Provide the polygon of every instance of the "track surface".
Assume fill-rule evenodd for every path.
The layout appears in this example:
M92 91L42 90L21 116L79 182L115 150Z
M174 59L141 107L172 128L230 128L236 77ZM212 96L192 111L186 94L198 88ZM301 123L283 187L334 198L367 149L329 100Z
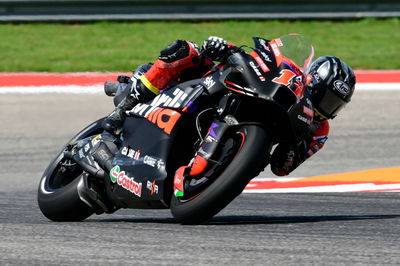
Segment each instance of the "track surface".
M400 193L338 193L304 194L243 194L207 224L198 226L183 226L175 223L168 210L121 210L112 215L93 216L81 223L56 223L48 221L39 211L36 201L36 191L42 172L55 154L70 137L90 122L108 113L112 107L110 98L97 95L11 95L0 96L1 127L0 180L0 265L89 265L130 265L223 265L356 265L400 265ZM399 144L400 120L399 91L360 91L355 94L353 102L332 124L332 134L323 151L300 167L291 176L300 177L386 167L399 166ZM267 168L259 177L273 177Z

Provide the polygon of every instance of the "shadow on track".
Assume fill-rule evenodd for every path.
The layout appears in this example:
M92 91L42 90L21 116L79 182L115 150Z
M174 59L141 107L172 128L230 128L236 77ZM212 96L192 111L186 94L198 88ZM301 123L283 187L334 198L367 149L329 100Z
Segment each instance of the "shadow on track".
M364 220L368 220L391 219L400 218L400 215L336 215L332 216L282 216L278 217L258 216L225 216L215 217L206 224L219 225L230 225L255 224L274 224L307 223L327 222L332 221L345 221Z
M218 216L213 218L209 221L201 225L232 225L255 224L282 224L311 223L335 221L345 221L364 220L368 220L391 219L400 218L400 215L337 215L333 216L282 216L278 217L260 216ZM117 223L121 222L128 223L146 223L169 224L173 224L178 222L173 218L124 218L120 219L89 220L90 222L113 223Z

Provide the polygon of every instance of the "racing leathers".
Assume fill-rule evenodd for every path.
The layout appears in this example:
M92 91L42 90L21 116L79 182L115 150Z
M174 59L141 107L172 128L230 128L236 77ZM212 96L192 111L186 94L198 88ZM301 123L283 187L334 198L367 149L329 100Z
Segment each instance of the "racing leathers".
M132 109L137 103L149 101L159 94L161 90L167 88L172 82L181 82L199 77L203 75L214 65L212 61L206 57L201 55L198 46L194 43L187 41L177 40L162 50L159 57L147 72L146 72L137 79L131 79L128 88L130 88L130 94L124 99L120 103L115 109L102 123L103 128L108 131L115 134L119 134L126 116L125 111Z
M318 151L323 147L328 137L329 131L329 122L326 120L318 122L316 121L312 123L312 134L306 139L304 139L297 144L297 149L291 145L286 143L282 143L278 144L273 153L270 160L271 169L274 174L278 176L286 176L295 169L302 163Z
M227 42L221 38L210 36L203 44L203 52L201 53L197 45L188 41L178 40L174 42L161 51L158 58L148 71L142 74L134 83L131 78L130 85L131 92L102 123L105 130L118 134L120 131L126 115L125 111L132 109L138 103L150 100L160 93L161 90L168 88L171 84L201 77L209 71L214 65L213 61L219 61L228 54L228 51L241 49ZM313 128L312 135L307 139L301 141L296 148L286 143L281 143L276 146L270 158L270 163L272 172L279 176L287 175L295 169L303 162L323 147L329 132L329 124L327 120L313 123Z

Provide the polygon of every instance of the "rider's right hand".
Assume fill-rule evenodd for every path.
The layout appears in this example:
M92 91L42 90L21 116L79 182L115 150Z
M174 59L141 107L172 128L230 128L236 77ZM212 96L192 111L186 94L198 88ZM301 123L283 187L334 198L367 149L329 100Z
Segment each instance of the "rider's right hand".
M227 55L228 51L228 42L223 39L219 37L214 36L210 36L207 40L204 41L202 48L204 52L204 54L214 61L220 61L223 57Z

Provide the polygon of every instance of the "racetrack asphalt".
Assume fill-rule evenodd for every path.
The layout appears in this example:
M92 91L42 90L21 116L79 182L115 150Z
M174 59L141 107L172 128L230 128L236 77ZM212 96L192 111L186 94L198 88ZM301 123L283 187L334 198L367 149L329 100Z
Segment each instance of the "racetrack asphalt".
M400 265L400 194L394 192L386 193L242 194L207 224L195 226L184 226L176 223L168 210L121 210L111 215L92 216L84 222L74 223L57 223L48 221L39 211L36 200L36 192L42 172L59 149L77 132L91 122L105 115L112 110L111 98L99 95L82 95L48 94L35 95L7 94L0 97L1 128L0 181L0 265L206 265L396 265ZM294 177L303 177L379 168L399 166L400 107L398 103L400 91L360 91L355 93L352 103L332 122L330 138L322 150L290 175ZM272 177L268 167L259 177Z

